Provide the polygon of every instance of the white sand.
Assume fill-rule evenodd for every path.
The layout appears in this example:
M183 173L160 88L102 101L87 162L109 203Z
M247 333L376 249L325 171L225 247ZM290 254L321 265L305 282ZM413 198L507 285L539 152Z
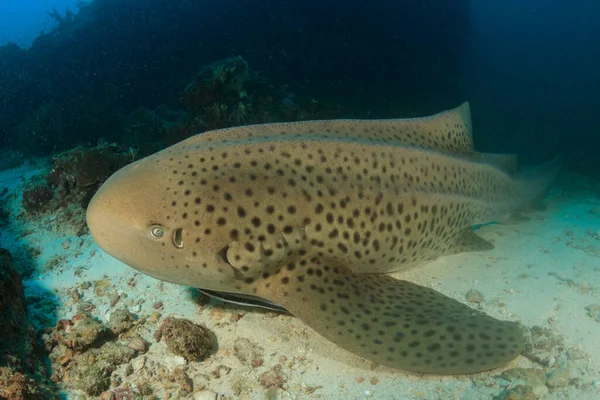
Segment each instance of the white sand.
M88 234L79 238L59 230L53 216L14 219L20 212L20 194L26 180L40 168L40 163L0 172L0 189L7 186L15 195L9 200L14 208L10 230L0 231L1 246L8 248L18 257L26 247L39 249L40 254L33 259L36 271L45 271L47 263L58 255L63 257L53 271L33 274L25 283L27 296L39 296L54 309L57 318L71 318L83 301L96 305L91 314L106 322L112 309L109 304L112 293L127 295L119 300L115 308L125 306L140 318L154 313L153 303L163 301L163 307L160 311L163 317L172 315L188 318L211 329L218 339L219 350L205 361L188 365L187 372L197 391L202 387L230 398L251 399L275 398L280 399L322 398L329 399L489 399L500 394L505 386L517 384L497 378L499 371L460 377L422 376L373 365L338 348L315 333L295 317L212 303L203 307L196 303L188 288L163 283L138 273L100 251ZM567 365L571 368L571 378L581 378L566 386L548 391L545 386L535 388L542 398L600 399L600 324L588 315L585 306L600 303L600 207L600 183L595 187L583 178L570 175L560 181L573 187L568 194L556 189L547 210L530 215L532 220L514 225L492 225L481 228L478 233L495 244L496 248L490 252L462 254L443 258L395 276L428 286L464 302L467 290L476 289L486 298L480 308L494 317L521 321L527 328L536 325L551 328L564 342L564 350L557 350L547 366L541 366L521 356L506 368L533 367L550 371L554 366ZM170 370L184 363L183 359L170 355L163 343L156 343L151 337L158 326L147 322L142 334L151 344L149 352L132 361L136 372L143 358L149 373L160 364ZM243 365L234 354L233 343L239 337L247 338L264 349L264 364L255 368ZM260 376L281 363L280 375L286 379L282 389L265 389L259 382ZM57 321L38 308L32 308L36 321L45 320L51 326ZM96 281L108 279L109 286L100 297L94 294ZM218 378L209 376L220 365L232 369ZM78 287L82 297L76 304L72 297L73 290ZM67 392L69 399L85 398L81 393ZM157 388L168 384L155 377L153 383ZM142 373L135 372L127 379L135 382ZM91 289L83 290L80 286L84 282L92 283ZM155 395L166 398L159 388ZM17 239L25 231L31 232Z

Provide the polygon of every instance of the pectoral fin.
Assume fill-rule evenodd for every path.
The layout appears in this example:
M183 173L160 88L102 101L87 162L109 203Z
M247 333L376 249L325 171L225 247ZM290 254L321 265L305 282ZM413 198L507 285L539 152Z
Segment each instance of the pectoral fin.
M335 261L318 257L298 256L283 265L277 274L255 281L253 285L257 295L282 306L323 336L345 349L365 358L390 367L425 373L452 374L470 373L488 370L502 365L518 356L523 346L522 332L516 323L497 320L431 289L384 275L357 275Z

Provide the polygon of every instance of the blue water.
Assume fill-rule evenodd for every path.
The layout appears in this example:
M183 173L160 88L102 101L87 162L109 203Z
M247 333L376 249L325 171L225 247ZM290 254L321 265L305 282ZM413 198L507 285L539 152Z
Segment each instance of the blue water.
M474 124L486 130L477 136L478 143L483 148L518 152L534 157L536 152L548 153L561 150L574 157L584 154L594 159L591 149L600 146L597 135L600 125L596 117L600 104L600 99L597 95L600 85L597 72L600 67L600 25L596 22L600 12L600 3L592 1L573 2L528 0L487 1L475 0L471 4L473 29L469 54L465 63L466 76L465 83L469 88L469 98L481 112L474 112Z
M0 46L10 43L15 43L26 48L30 46L32 41L44 30L50 30L56 25L56 21L46 13L55 9L63 15L68 8L74 12L81 0L5 0L0 3Z

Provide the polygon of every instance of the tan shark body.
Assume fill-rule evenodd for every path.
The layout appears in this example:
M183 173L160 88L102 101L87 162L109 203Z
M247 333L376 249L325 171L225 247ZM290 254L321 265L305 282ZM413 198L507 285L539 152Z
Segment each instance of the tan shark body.
M514 157L481 154L473 151L468 103L456 109L425 118L390 120L340 120L256 125L209 132L191 138L126 167L114 174L100 189L89 205L87 217L91 232L100 247L123 262L158 279L198 288L255 296L280 305L327 338L346 349L368 359L397 368L430 373L469 373L498 367L517 356L523 347L521 331L515 323L496 320L430 289L384 275L419 264L442 255L491 248L491 244L477 237L470 228L527 206L543 194L555 171L551 166L528 178L514 176Z

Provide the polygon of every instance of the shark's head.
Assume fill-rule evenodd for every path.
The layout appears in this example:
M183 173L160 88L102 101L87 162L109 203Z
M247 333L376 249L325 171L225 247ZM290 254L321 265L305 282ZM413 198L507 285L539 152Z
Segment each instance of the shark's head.
M174 283L218 290L232 273L231 268L219 254L219 250L226 244L226 238L204 234L210 230L210 218L205 218L198 191L193 193L177 183L186 178L186 166L176 167L183 163L165 155L161 152L131 164L118 171L105 182L92 199L87 210L87 222L91 233L97 243L104 251L132 267L153 277Z

